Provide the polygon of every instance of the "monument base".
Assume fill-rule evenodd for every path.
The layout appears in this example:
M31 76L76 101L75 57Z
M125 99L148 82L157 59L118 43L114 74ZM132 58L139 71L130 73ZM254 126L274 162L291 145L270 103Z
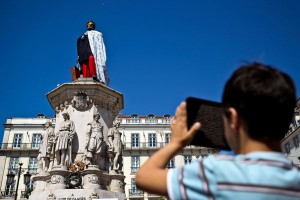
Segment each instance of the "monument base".
M39 199L50 200L69 200L73 199L84 200L88 200L110 198L114 199L123 200L126 198L124 193L113 192L99 189L49 189L41 192L32 194L29 196L29 200L35 200Z

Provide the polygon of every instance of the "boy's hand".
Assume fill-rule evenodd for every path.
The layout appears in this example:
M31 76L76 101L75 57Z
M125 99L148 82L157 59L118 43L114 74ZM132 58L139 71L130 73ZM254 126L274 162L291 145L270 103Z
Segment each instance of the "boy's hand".
M178 144L180 148L186 147L184 146L189 145L193 138L195 133L201 128L201 124L199 122L195 123L188 131L187 122L187 117L186 102L182 102L177 108L176 110L175 117L172 118L170 122L171 131L172 131L171 135L171 139L170 143L176 144L177 146Z

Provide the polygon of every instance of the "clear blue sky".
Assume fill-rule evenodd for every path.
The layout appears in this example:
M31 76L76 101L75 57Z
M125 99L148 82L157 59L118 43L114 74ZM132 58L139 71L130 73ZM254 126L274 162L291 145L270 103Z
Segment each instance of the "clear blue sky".
M1 37L0 53L2 74L0 79L2 96L1 100L0 119L2 125L8 117L35 117L37 113L44 113L51 117L54 113L45 95L59 84L72 81L70 67L76 64L76 40L85 30L86 21L94 20L96 24L96 29L103 33L108 56L107 67L111 82L110 87L124 94L125 108L120 112L129 115L135 113L142 115L153 113L157 115L173 114L177 105L188 96L194 96L212 100L220 101L222 91L224 83L235 68L245 61L258 61L270 64L290 74L296 83L299 96L300 78L300 1L293 0L173 0L65 0L25 0L3 0L0 7Z

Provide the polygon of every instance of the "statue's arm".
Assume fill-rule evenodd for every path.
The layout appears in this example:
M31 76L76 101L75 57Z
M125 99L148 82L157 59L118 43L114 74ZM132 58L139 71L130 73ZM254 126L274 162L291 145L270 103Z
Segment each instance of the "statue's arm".
M75 124L72 120L70 126L70 132L69 139L71 142L73 138L76 133L75 130Z

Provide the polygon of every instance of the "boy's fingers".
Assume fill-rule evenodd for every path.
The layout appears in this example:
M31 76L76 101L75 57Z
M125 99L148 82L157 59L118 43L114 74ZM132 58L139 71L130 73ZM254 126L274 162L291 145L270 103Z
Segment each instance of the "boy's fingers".
M176 114L176 120L179 120L183 122L184 123L186 123L187 119L186 103L187 102L183 102L177 107Z
M194 124L193 125L190 129L190 131L189 129L190 134L194 135L201 127L201 123L199 122L197 122Z

